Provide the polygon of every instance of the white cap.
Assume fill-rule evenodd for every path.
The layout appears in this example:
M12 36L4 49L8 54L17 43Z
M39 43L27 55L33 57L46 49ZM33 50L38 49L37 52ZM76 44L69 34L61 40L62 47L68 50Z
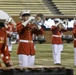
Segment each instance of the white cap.
M28 10L22 10L22 13L21 11L20 16L25 15L23 14L28 14L32 13Z
M8 19L7 18L5 22L7 23L11 22L12 18L10 16Z
M12 21L12 18L10 17L6 19L5 24L7 24Z
M58 18L54 19L54 21L60 22L62 21Z

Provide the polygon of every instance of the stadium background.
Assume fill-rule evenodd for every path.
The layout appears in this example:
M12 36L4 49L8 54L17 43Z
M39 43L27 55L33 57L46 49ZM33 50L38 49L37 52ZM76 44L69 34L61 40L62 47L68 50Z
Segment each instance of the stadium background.
M46 18L62 18L63 19L64 18L73 19L74 15L75 17L76 11L76 0L0 0L0 9L6 12L11 16L12 16L15 21L18 22L19 20L19 14L21 11L22 10L30 10L32 15L35 16L37 15L35 14L42 13L45 17ZM50 43L51 39L50 41L51 37L51 32L47 31L46 30L44 35L46 38L46 42L49 43ZM72 33L68 31L67 33L63 33L66 34L70 34Z
M75 16L76 13L76 0L0 0L0 10L2 10L8 13L9 15L12 16L15 21L18 22L19 21L19 14L21 12L21 10L31 10L31 13L34 17L36 14L41 13L44 14L45 17L47 18L68 18L68 19L73 19L74 16ZM63 61L65 61L66 63L63 66L69 67L69 68L73 68L76 71L76 69L73 67L73 47L72 47L72 44L69 44L69 45L65 44L65 50L64 50L63 54L65 54L65 56L62 57L63 58L62 63L64 63ZM44 36L46 37L46 43L50 43L51 42L51 32L48 30L45 31ZM37 45L37 50L39 50L39 49L41 50L39 47L39 46L42 46L41 48L43 48L44 52L46 52L45 49L48 49L48 53L50 51L50 44L48 44L45 46L45 44L42 45L40 45L39 44ZM66 55L67 55L67 53L71 53L71 58L70 59L68 58L68 60L70 60L70 63L69 66L67 66L68 63L65 60L67 60L67 59L65 59L67 56ZM13 53L11 53L12 56L14 55L15 57L12 57L12 60L18 59L16 58L17 57L15 54L16 51L15 50L16 50L17 46L16 45L13 48L14 49L14 52ZM68 34L72 34L72 32L71 31L69 31L63 34L67 34L68 35ZM42 65L42 63L36 61L37 66L39 64ZM46 58L47 59L46 62L47 60L50 60L50 59L48 59L48 57L50 58L50 55L48 55L48 57ZM17 61L14 62L15 65L17 65L18 63ZM42 59L43 57L42 54L39 55L38 56L40 56ZM37 52L37 54L40 53L40 51ZM48 65L50 65L50 63L49 63L50 61L48 63ZM52 62L51 64L53 65L53 62L51 61ZM45 66L47 63L44 63ZM36 60L38 59L39 57L37 57L37 59ZM47 47L44 49L44 47ZM51 56L51 59L52 59L52 56ZM46 57L45 55L44 57ZM42 60L42 62L44 61ZM69 49L66 49L69 48ZM72 50L72 51L71 50ZM43 52L43 51L42 52ZM45 54L45 53L44 53ZM64 59L65 59L65 60ZM76 74L76 73L75 74Z

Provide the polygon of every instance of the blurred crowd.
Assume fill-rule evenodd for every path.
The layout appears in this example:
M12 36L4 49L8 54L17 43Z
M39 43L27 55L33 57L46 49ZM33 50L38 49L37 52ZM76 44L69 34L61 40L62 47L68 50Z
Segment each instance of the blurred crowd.
M68 28L73 28L74 26L73 27L74 20L72 19L73 20L66 19L62 19L58 18L62 21L61 23ZM45 28L49 28L53 25L55 25L54 21L55 20L50 18L46 20L45 20L44 24Z

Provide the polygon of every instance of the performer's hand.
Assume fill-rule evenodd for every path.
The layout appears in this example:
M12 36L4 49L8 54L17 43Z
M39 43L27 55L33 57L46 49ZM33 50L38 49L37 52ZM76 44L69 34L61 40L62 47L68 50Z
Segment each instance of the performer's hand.
M3 54L0 54L0 55L1 60L4 56Z
M28 20L31 21L35 19L35 17L31 16L30 16Z
M39 24L38 27L39 31L41 28L41 26Z
M30 16L27 21L23 22L22 25L26 27L27 24L31 22L31 21L35 19L33 16Z

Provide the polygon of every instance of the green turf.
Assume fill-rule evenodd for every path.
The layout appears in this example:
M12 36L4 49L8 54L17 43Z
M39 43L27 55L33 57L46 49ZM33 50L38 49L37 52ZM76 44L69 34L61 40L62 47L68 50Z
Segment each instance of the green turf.
M46 66L55 66L53 62L52 52L51 45L52 44L36 44L36 52L35 65L38 65L41 66L39 65L43 66L41 65ZM63 66L67 68L74 69L74 75L76 75L76 67L74 65L74 56L73 43L68 43L64 44L64 50L61 55L61 63L62 65L60 66ZM11 54L11 58L14 64L14 66L18 66L18 58L16 53L17 49L17 45L18 46L16 43L14 46L13 44L13 50Z

